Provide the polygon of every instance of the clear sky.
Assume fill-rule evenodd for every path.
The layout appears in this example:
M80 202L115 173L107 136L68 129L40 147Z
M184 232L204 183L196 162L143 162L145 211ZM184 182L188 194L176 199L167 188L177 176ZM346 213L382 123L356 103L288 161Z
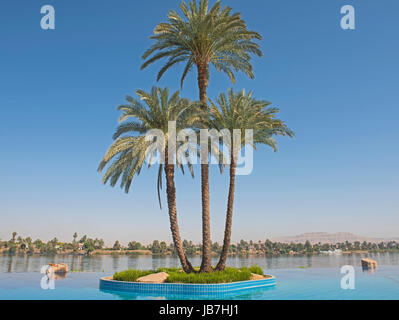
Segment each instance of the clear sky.
M277 154L264 147L255 153L254 171L251 175L238 177L232 240L246 239L263 240L269 237L319 231L333 232L347 231L370 236L399 236L399 147L399 60L399 2L395 0L330 0L326 1L314 0L224 0L247 21L248 27L261 33L264 57L253 60L256 79L251 80L240 74L234 89L253 90L256 97L268 100L281 109L280 117L297 133L295 139L281 138ZM127 196L121 189L102 185L97 165L108 147L117 124L116 106L124 102L124 97L139 88L149 90L154 83L160 62L140 72L141 55L150 44L149 38L155 25L165 19L169 9L178 9L178 1L130 1L1 0L0 8L0 238L9 239L12 230L33 238L71 240L73 233L104 238L108 243L118 239L125 244L132 239L147 242L154 239L170 241L167 209L159 210L156 193L156 171L143 170ZM200 178L177 175L177 202L183 238L199 241L201 237ZM223 233L228 177L211 169L211 208L213 241L220 241ZM40 7L45 4L53 5L56 12L56 30L40 29ZM231 86L226 76L212 70L208 95L213 98ZM356 12L356 30L342 30L340 7L347 4L354 5ZM179 90L180 66L165 74L159 85ZM186 79L182 95L195 100L198 96L195 73Z

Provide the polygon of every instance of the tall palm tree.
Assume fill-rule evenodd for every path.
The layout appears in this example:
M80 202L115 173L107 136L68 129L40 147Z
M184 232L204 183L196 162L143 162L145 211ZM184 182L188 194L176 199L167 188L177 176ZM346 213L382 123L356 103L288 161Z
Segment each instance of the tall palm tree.
M280 120L275 118L276 114L280 111L276 108L269 108L270 102L255 100L252 96L252 92L246 95L244 90L235 94L230 88L227 98L225 94L220 94L217 100L217 105L211 100L210 115L211 115L210 126L219 130L226 128L231 132L236 129L240 129L241 139L238 145L233 145L233 136L228 142L230 165L230 179L227 204L225 228L223 246L220 258L215 270L224 270L230 247L235 185L235 180L237 160L242 147L250 143L255 150L257 144L264 144L272 147L274 151L277 151L277 143L272 136L279 135L293 137L294 133ZM253 142L245 141L245 129L253 129Z
M18 232L14 232L12 233L12 237L11 241L14 242L15 242L16 237L17 233Z
M219 0L208 10L208 0L200 0L199 4L194 0L187 5L184 1L180 5L183 17L173 10L169 11L168 22L157 24L151 39L156 41L141 57L146 60L142 65L142 69L154 62L165 58L168 59L158 73L157 80L172 66L181 62L186 62L181 79L181 87L188 73L195 65L197 69L197 79L199 91L199 99L202 104L202 108L206 110L207 98L207 89L209 82L210 64L218 71L225 72L232 82L235 82L234 71L242 71L250 77L254 78L251 62L251 54L262 56L259 44L255 43L255 39L261 40L260 34L248 30L244 21L239 13L231 13L232 9L228 5L222 8ZM209 199L209 167L208 163L201 163L201 184L203 237L201 271L206 272L212 271L211 262L211 249ZM203 151L202 158L208 158L208 153Z
M119 120L121 122L113 137L115 141L107 151L98 168L100 172L113 160L103 176L103 184L109 182L111 186L115 186L119 179L121 180L121 188L125 188L125 193L129 192L133 177L139 174L146 160L148 160L148 167L151 167L157 154L164 158L164 163L159 164L157 181L158 197L160 202L160 189L162 185L162 169L166 178L166 190L171 233L176 250L182 266L185 272L192 272L193 268L186 256L183 247L178 224L176 202L176 191L174 179L175 169L173 159L169 159L168 127L170 121L176 121L176 131L191 126L200 112L196 106L187 100L179 97L179 92L176 92L169 97L169 88L162 89L153 87L150 93L139 90L135 91L145 105L129 96L127 98L128 104L117 107L123 112ZM159 141L155 138L149 140L146 134L151 129L161 130L164 134L163 141ZM182 156L176 156L177 166L183 168L179 160ZM159 143L158 148L151 148L154 142ZM125 121L133 117L133 121Z

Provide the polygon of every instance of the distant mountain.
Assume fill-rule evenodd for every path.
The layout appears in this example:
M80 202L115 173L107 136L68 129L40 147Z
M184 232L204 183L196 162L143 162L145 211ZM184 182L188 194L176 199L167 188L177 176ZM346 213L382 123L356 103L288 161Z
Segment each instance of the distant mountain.
M339 242L343 242L347 241L352 243L356 241L362 242L364 241L374 243L390 241L394 240L398 241L398 238L388 238L390 239L382 238L376 238L360 236L347 232L330 233L322 232L315 232L313 233L306 233L294 236L288 236L271 238L270 240L274 242L291 243L304 243L308 240L313 244L320 242L323 243L330 243L334 244Z

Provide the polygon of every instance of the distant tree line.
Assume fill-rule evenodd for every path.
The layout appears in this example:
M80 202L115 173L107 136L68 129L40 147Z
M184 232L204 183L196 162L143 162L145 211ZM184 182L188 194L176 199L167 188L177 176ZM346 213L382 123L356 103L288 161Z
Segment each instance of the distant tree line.
M164 241L155 240L147 246L136 241L129 242L127 246L123 246L117 239L113 246L109 248L105 247L104 240L96 238L94 239L90 238L85 235L78 239L78 233L74 233L71 242L62 242L55 238L47 242L38 239L33 241L31 237L24 238L17 236L17 232L13 232L11 236L10 240L4 241L0 240L0 252L11 254L17 253L38 254L90 254L96 250L101 254L101 250L106 250L118 253L124 253L146 251L156 255L160 255L177 254L173 243L168 244ZM269 240L255 242L251 241L240 240L238 243L230 244L229 255L238 255L253 254L274 256L283 255L312 254L319 254L331 252L338 250L350 252L357 251L380 252L399 252L399 242L393 241L376 243L356 241L352 243L347 241L334 244L326 243L321 243L311 244L308 240L304 243L289 243L273 242ZM184 240L182 244L187 255L191 255L200 254L202 249L201 245L193 243L192 241ZM220 254L222 246L215 242L211 246L211 251L216 254Z
M85 253L89 253L97 249L104 249L104 240L96 238L94 239L89 238L85 235L78 240L78 236L76 232L74 233L72 242L60 242L56 237L47 242L37 239L33 242L31 237L23 238L20 236L17 237L17 232L13 232L10 240L6 241L0 241L0 250L2 249L3 253L8 253L12 254L18 252L48 254L55 254L64 252L71 253L77 253L81 251Z

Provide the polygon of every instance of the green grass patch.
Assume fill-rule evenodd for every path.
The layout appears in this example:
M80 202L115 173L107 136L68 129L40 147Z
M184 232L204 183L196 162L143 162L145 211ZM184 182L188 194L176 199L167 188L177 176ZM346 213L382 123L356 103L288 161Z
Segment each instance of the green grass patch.
M153 272L165 272L169 274L172 273L178 272L182 272L182 269L180 268L170 268L163 267L159 268L155 271Z
M134 282L140 277L148 275L152 273L154 273L154 271L150 270L140 270L131 269L120 272L116 272L113 276L113 279L119 281L127 281Z
M226 269L222 271L218 271L207 273L202 273L196 272L187 274L179 268L159 268L156 270L137 270L131 269L114 274L114 280L121 281L128 281L132 282L136 281L139 277L158 272L167 272L169 275L165 282L170 283L199 283L197 284L226 283L250 280L252 273L256 274L263 275L262 269L258 266L252 266L250 267L244 267L240 268L226 267Z
M187 274L183 272L175 272L169 273L169 276L166 280L167 283L198 283L202 284L219 283L225 283L241 281L249 280L251 276L251 271L247 268L239 268L241 269L233 268L227 268L223 271L217 271L209 273L191 273Z
M260 275L264 275L263 270L261 269L262 268L256 265L249 267L249 269L251 272L252 273Z

